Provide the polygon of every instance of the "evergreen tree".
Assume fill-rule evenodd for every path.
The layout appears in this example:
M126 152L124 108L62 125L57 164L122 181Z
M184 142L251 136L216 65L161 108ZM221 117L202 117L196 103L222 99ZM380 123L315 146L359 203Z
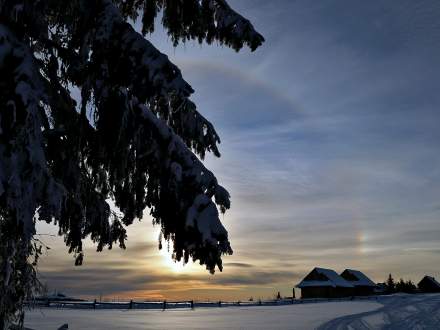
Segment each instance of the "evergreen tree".
M411 280L405 281L401 278L398 283L396 283L395 287L395 291L398 292L411 293L415 293L416 289L417 289L413 282Z
M388 293L394 293L396 289L395 283L393 278L391 274L389 274L389 276L386 282L387 292Z
M230 207L229 194L197 157L204 158L206 151L220 156L217 146L220 140L212 124L198 112L196 106L190 99L193 89L182 77L179 69L146 39L146 33L152 33L158 16L176 46L180 41L217 42L239 51L245 45L254 51L265 39L255 31L251 23L232 9L225 0L65 0L0 0L0 323L0 329L7 328L10 322L22 319L22 303L31 297L37 281L34 267L42 249L35 238L35 221L40 220L57 224L78 266L83 260L83 239L90 236L98 251L116 244L125 248L126 226L142 217L144 209L148 208L156 224L161 227L161 239L173 240L173 257L177 260L197 260L211 272L222 268L221 254L232 254L227 232L220 221L218 209L223 212ZM140 19L143 33L138 33L127 21ZM113 200L123 216L116 215L107 204L109 199ZM81 98L74 99L71 93L78 89Z
M410 280L409 280L405 283L406 287L406 291L404 292L411 293L415 293L417 289L416 285Z
M396 284L395 287L395 291L398 292L406 292L406 285L405 281L401 278L400 279Z

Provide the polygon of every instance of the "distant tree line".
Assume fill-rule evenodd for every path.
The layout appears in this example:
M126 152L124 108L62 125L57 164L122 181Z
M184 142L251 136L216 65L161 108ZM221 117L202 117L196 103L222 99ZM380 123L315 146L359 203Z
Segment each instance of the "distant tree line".
M393 280L392 274L389 274L387 281L385 282L386 292L390 294L393 293L401 292L406 293L414 293L418 290L416 286L411 280L405 281L401 278L400 279L397 283Z

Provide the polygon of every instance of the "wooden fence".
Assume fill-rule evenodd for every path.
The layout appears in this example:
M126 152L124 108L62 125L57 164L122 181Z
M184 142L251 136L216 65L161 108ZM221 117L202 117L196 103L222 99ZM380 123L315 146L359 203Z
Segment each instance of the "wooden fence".
M32 302L28 302L29 307L43 307L60 308L83 309L152 309L156 310L179 309L188 309L218 307L216 308L227 307L242 307L271 306L284 305L301 304L321 302L359 300L376 300L378 296L366 296L364 297L334 298L330 299L323 298L307 299L291 299L269 300L245 301L224 301L206 302L189 300L191 301L134 301L134 300L119 302L103 302L95 300L93 301L84 301L40 299Z

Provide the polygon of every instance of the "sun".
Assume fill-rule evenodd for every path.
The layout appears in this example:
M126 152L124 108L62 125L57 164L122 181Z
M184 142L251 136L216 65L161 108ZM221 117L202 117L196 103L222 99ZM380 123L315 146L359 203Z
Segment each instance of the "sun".
M200 268L190 259L188 263L185 265L182 259L180 262L173 260L172 256L173 246L173 242L169 241L164 244L163 248L158 251L159 258L158 261L160 267L164 269L173 273L186 273L184 274L192 273L196 273L200 272ZM152 236L153 238L158 236L160 231L158 229Z
M173 273L195 274L203 272L203 269L196 263L195 263L190 259L187 264L184 264L183 260L179 261L174 261L172 257L172 253L168 251L168 249L164 248L158 251L161 258L160 263L163 268L172 272ZM172 242L170 245L170 251L172 251Z
M180 262L173 260L172 255L167 249L163 248L159 251L159 253L162 258L162 265L173 272L178 273L183 272L188 265L184 265L182 259Z
M171 255L169 252L165 251L165 253L163 253L161 252L163 259L163 264L172 271L176 273L179 273L185 270L185 266L182 261L178 262L173 260ZM160 251L164 251L163 249Z

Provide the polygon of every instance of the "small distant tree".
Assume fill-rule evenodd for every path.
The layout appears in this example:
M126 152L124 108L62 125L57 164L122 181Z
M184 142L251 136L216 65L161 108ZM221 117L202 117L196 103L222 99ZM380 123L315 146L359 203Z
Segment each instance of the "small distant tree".
M401 278L396 284L395 287L395 291L397 292L410 293L414 293L416 290L417 289L413 282L411 280L405 281Z
M276 296L276 299L279 300L281 299L281 295L279 291Z
M396 289L396 286L393 278L391 274L390 273L386 282L386 285L387 293L394 293Z
M404 289L406 289L406 285L405 281L401 278L400 279L396 284L395 287L395 291L398 292L403 292L407 291Z
M410 280L409 279L406 283L406 292L409 293L415 293L417 289L416 285Z

